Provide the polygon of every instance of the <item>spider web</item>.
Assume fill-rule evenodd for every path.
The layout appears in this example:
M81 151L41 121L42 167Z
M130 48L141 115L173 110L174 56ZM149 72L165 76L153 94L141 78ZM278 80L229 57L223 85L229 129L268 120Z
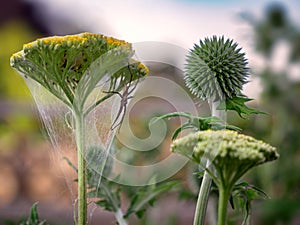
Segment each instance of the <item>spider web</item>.
M77 167L77 154L75 136L75 127L74 120L71 109L42 86L30 78L25 79L37 106L41 118L45 129L52 144L53 148L53 155L56 162L53 164L58 164L61 168L71 194L72 201L75 205L77 201L77 183L73 181L77 179L77 174L75 170ZM87 168L93 171L97 174L96 179L97 184L96 191L99 191L99 188L105 165L110 154L111 145L115 131L111 129L112 122L116 115L119 100L117 95L114 95L103 102L85 117L84 124L86 133L84 142L85 144L85 152L83 153L87 162ZM102 92L109 89L109 78L107 74L100 81L97 86L91 94L87 101L90 103L94 103L105 94ZM91 206L91 211L90 216L92 216L93 206Z

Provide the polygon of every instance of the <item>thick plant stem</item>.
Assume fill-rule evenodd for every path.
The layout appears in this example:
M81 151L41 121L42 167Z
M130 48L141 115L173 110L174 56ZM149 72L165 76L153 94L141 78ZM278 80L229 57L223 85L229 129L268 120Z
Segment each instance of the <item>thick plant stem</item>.
M204 225L205 221L205 218L207 207L210 191L212 180L210 176L207 171L205 171L203 177L201 185L198 196L196 208L195 212L193 225ZM223 111L218 111L217 108L219 104L219 102L215 102L211 99L210 103L211 107L212 116L215 116L221 118L223 117ZM208 159L206 163L206 167L207 169L210 165L210 161Z
M124 216L121 210L122 209L118 209L115 213L115 216L117 220L118 224L119 225L128 225L127 221L124 219Z
M86 170L86 161L84 157L85 145L85 136L84 138L85 133L84 118L82 113L76 113L75 115L76 137L77 152L78 160L78 197L77 208L78 206L77 215L77 225L86 225L87 221L87 196L86 181L87 177Z
M199 192L196 208L195 213L193 225L203 225L205 221L205 217L208 201L210 190L212 179L211 181L210 175L206 172L205 171L202 181L201 186Z
M225 188L221 187L219 187L219 196L218 213L218 225L226 225L227 221L227 207L230 195L230 189Z

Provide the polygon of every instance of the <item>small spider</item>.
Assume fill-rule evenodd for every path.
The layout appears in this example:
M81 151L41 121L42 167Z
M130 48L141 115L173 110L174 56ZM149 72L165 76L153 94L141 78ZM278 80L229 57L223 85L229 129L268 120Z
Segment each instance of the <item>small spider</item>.
M130 64L128 64L127 68L128 68L130 75L130 79L124 87L123 92L121 93L117 91L104 91L104 93L117 94L121 98L119 110L118 111L116 117L113 122L111 128L111 130L113 130L120 125L121 125L124 119L126 113L128 101L130 99L134 97L130 95L133 93L137 86L138 82L138 79L135 83L133 87L132 88L132 83L133 75L130 66ZM118 123L118 121L121 116L121 119ZM119 128L120 130L120 127Z

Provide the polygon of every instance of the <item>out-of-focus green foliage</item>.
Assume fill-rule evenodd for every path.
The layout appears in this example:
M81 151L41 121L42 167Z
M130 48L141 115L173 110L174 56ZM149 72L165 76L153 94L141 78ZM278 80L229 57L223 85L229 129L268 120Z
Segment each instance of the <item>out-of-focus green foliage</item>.
M1 148L0 152L3 151L10 151L15 150L17 149L19 144L19 139L21 142L25 135L27 137L34 136L35 138L40 135L40 131L38 122L34 116L34 115L30 114L30 112L25 112L25 110L14 110L14 111L0 119L0 144Z
M273 3L266 7L264 19L258 21L254 20L253 17L248 14L242 14L248 21L252 23L255 33L255 40L256 50L264 55L268 58L272 56L272 51L276 45L278 41L282 40L286 40L290 43L291 47L290 61L300 61L300 31L295 24L294 25L288 16L288 10L280 3Z
M6 151L10 151L15 149L19 142L19 139L22 139L24 135L27 137L33 134L35 135L40 132L36 117L32 112L32 108L30 106L30 102L32 98L28 89L25 83L19 74L10 67L9 59L12 54L22 48L23 42L30 41L35 38L36 34L25 22L15 20L17 21L10 21L0 26L0 110L0 142L1 150Z
M30 213L27 219L22 219L18 222L10 221L5 221L4 224L7 225L18 225L16 224L23 225L47 225L46 220L40 221L38 213L37 208L38 203L34 203L30 211Z
M25 24L19 21L12 21L14 22L9 22L0 27L0 88L0 98L6 98L25 99L29 99L29 92L23 80L20 75L11 68L9 63L9 59L12 54L22 48L23 43L26 43L26 41L31 41L34 37L34 32Z
M46 225L46 221L40 221L37 210L37 203L36 203L32 206L30 214L27 220L27 221L22 222L20 225Z
M245 121L240 121L242 125L235 122L234 124L244 128L246 132L256 137L267 141L277 148L281 157L276 163L257 169L252 178L257 181L257 185L263 188L266 192L270 194L272 201L268 201L262 205L261 210L262 217L260 224L266 225L270 224L290 224L294 216L300 214L300 194L299 190L300 178L300 103L299 99L300 95L300 82L291 79L288 69L279 72L272 68L271 63L267 63L264 69L260 72L256 74L261 80L263 87L260 104L260 108L270 114L266 116L255 117L251 120ZM300 63L300 28L292 23L284 6L277 3L269 6L263 19L258 21L249 20L253 26L256 41L255 46L259 52L265 56L266 62L271 62L274 53L274 49L279 41L285 40L289 45L290 48L289 63L288 67L291 63ZM292 198L293 201L287 200Z

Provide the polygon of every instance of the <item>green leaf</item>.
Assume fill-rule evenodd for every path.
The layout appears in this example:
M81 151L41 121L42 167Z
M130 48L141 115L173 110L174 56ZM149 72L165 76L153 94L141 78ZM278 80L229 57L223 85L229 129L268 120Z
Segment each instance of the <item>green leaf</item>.
M141 218L143 214L146 210L149 205L152 206L159 195L166 192L175 187L180 183L176 181L171 181L169 182L168 182L157 185L156 184L148 186L143 187L138 191L136 193L131 199L131 202L129 207L124 217L127 218L132 214L135 213L139 219L140 218Z
M188 129L193 129L196 131L212 129L215 130L228 129L230 130L241 131L241 129L235 126L231 125L229 125L224 121L217 117L211 116L213 117L202 117L192 116L191 114L183 112L172 112L174 113L169 113L156 118L151 121L150 124L151 125L162 119L168 119L174 117L183 117L188 119L188 121L174 131L172 138L172 140L175 140L182 131Z
M264 192L264 191L257 187L253 185L251 185L246 182L242 182L240 183L235 185L233 189L233 191L237 191L239 194L246 193L250 200L259 199L266 199L270 197Z
M178 192L178 198L181 200L190 200L197 201L197 196L198 198L197 194L193 193L192 191L182 187L181 186Z
M220 110L231 110L236 111L241 118L245 118L250 115L253 114L266 114L266 113L249 107L245 105L245 103L250 101L253 99L250 99L245 96L236 96L232 98L227 98L225 101L221 102L217 109ZM243 116L246 115L246 117Z
M230 202L234 210L234 198L243 212L244 214L243 224L245 224L249 217L251 212L251 204L252 200L259 199L264 199L268 198L268 196L265 192L258 188L245 182L244 182L237 184L233 187L232 196L231 195L232 200Z
M183 112L174 112L166 114L165 114L161 116L155 118L151 120L149 125L152 125L158 121L162 119L166 119L174 117L178 117L179 116L184 117L189 119L191 118L191 114Z
M37 211L37 203L33 203L35 204L32 206L29 218L29 221L34 224L35 222L36 224L39 220L39 219Z
M97 198L96 204L104 208L105 210L113 212L117 212L120 208L121 203L120 198L120 187L118 187L114 181L107 180L106 178L102 177L98 187L93 187L93 189L92 190L88 192L88 197L91 198Z
M39 218L37 210L37 204L39 203L34 203L31 209L30 214L27 220L27 221L22 222L20 225L46 225L46 221L44 220L45 221L40 221Z
M172 137L172 140L175 140L182 131L186 129L190 129L195 128L194 126L189 123L186 123L184 124L180 127L175 130Z
M96 204L101 207L105 210L108 211L115 212L115 210L113 206L110 202L105 199L103 199L98 201L97 200Z
M235 208L234 200L232 195L230 195L229 201L232 209L236 209Z
M99 206L108 211L115 212L117 212L120 208L121 203L120 200L120 187L118 187L114 181L109 180L102 176L96 171L92 169L94 168L88 167L87 170L87 185L89 189L88 194L87 192L87 197L97 199L95 203ZM94 157L94 155L98 153L100 154L101 153L101 149L95 148L91 148L88 153L87 158L90 159L90 157ZM77 169L76 167L68 158L64 157L64 159L77 173ZM114 179L116 180L119 178L117 177ZM107 168L104 168L104 172L105 170ZM77 182L77 178L75 181Z
M192 173L197 176L198 179L202 178L204 176L205 170L201 170L203 171L199 171Z
M144 209L137 211L136 214L139 219L141 219L143 216L146 210L147 209Z

